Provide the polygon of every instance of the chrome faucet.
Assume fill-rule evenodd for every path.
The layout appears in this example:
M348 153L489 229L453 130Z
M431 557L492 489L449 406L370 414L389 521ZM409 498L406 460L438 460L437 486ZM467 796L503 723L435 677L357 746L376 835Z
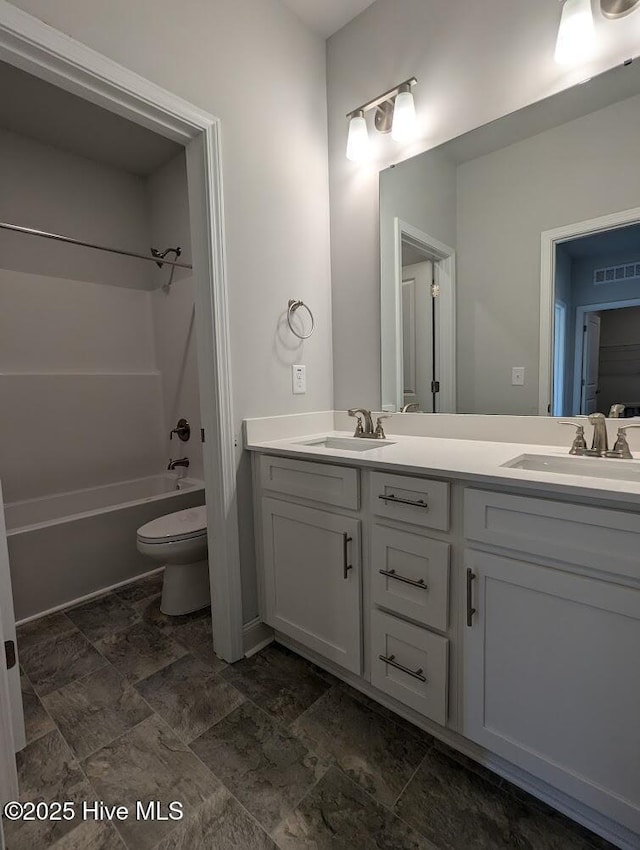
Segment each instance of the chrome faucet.
M371 411L366 409L350 409L347 411L349 416L353 417L357 417L357 423L354 437L367 437L371 438L375 437ZM364 428L363 425L363 418L364 420Z
M606 427L606 417L601 413L593 413L589 415L588 420L594 426L592 446L589 453L594 455L603 456L609 451L607 428Z
M171 471L177 469L175 468L180 467L189 468L189 460L187 456L183 458L174 460L170 459L167 469Z

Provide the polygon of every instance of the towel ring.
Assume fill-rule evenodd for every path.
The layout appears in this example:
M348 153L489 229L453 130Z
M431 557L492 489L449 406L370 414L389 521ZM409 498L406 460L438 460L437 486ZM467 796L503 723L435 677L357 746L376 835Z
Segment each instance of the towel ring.
M314 333L314 317L310 309L302 300L296 299L290 299L288 303L287 317L287 321L290 329L295 336L303 340L307 339ZM307 334L302 334L295 330L292 324L291 319L293 313L301 307L304 307L308 313L311 320L311 328Z

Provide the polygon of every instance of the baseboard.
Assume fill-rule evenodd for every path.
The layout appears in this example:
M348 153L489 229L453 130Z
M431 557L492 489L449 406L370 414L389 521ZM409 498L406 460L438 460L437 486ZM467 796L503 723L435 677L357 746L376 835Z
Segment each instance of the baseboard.
M150 571L100 589L91 593L66 602L25 618L16 622L16 627L37 620L54 613L91 601L91 600L128 585L150 577L163 571L165 567L161 567Z
M243 648L245 657L250 657L255 654L268 645L274 640L274 632L272 628L263 623L261 619L258 617L243 626Z

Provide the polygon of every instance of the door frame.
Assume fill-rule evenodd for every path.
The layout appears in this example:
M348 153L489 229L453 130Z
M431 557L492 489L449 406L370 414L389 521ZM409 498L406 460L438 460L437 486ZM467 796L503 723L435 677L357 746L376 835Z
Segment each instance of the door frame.
M539 415L549 415L553 400L553 353L556 253L556 246L572 239L581 237L634 224L640 223L640 206L618 212L548 230L541 233L540 323L539 374L539 388L538 411Z
M197 345L201 410L206 439L203 446L205 487L207 506L214 645L216 653L229 663L243 657L243 627L238 529L228 305L221 157L220 120L26 13L4 0L0 0L0 59L27 72L183 145L186 151L195 289Z
M580 305L576 309L575 339L574 348L574 378L572 391L573 405L573 410L579 410L581 405L581 384L583 365L584 334L582 330L586 314L592 312L600 312L623 308L640 306L640 299L629 299L624 301L604 302L597 304Z
M455 290L455 250L435 238L404 221L398 217L394 217L394 283L395 305L395 363L396 403L399 411L402 406L403 372L402 325L402 242L407 242L428 254L436 269L440 292L438 299L438 313L436 351L436 372L441 385L438 401L438 412L454 413L456 409L456 351Z

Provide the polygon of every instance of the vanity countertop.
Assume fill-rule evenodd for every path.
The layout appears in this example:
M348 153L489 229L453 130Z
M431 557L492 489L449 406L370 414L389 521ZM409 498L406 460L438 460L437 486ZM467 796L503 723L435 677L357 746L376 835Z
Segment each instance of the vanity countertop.
M328 437L352 438L352 432L340 431L325 432L265 441L245 440L245 448L252 451L287 456L303 460L327 462L384 470L397 473L427 475L445 478L458 478L480 484L508 484L519 489L542 491L547 495L562 494L601 501L623 502L630 506L640 506L640 460L618 460L604 461L589 459L593 463L624 464L638 476L636 480L619 480L611 478L507 467L503 465L523 455L542 455L578 463L585 459L570 456L567 449L553 446L473 440L387 434L386 443L366 451L351 450L304 444Z

